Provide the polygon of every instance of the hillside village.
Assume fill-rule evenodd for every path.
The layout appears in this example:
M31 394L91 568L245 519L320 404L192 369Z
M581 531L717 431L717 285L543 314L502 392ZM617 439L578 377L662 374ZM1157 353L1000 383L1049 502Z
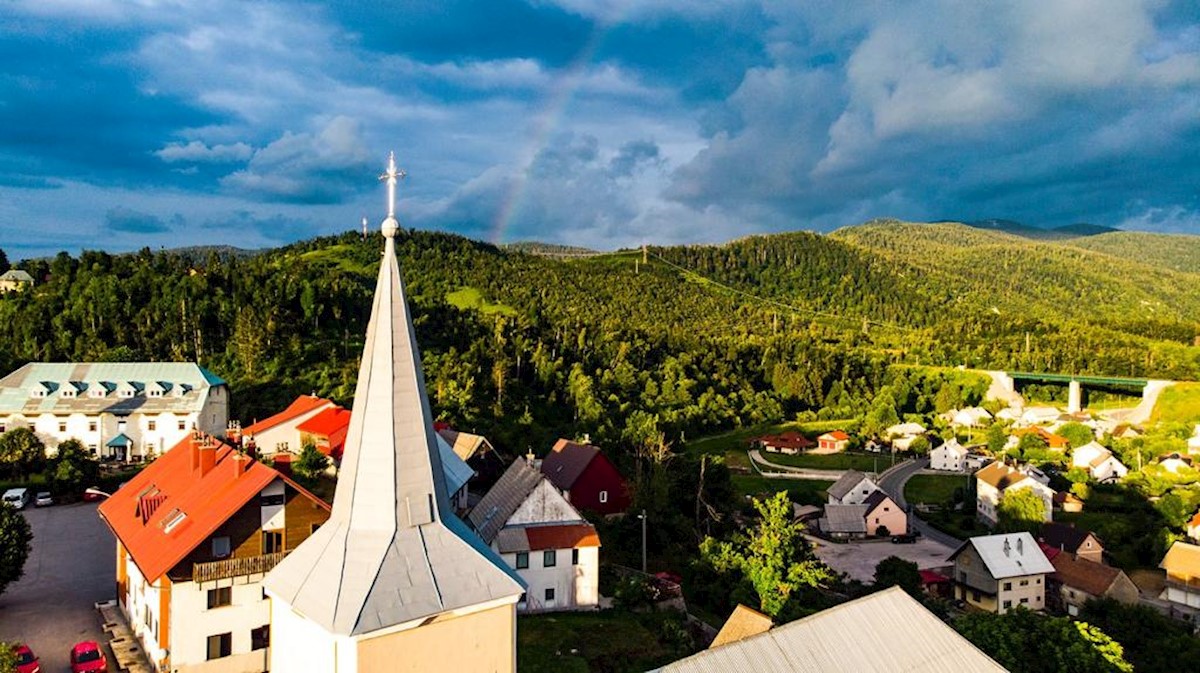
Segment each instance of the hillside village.
M1073 618L1087 620L1123 657L1156 671L1150 644L1123 640L1129 618L1161 620L1162 638L1184 638L1194 651L1200 587L1200 429L1161 419L1190 383L1105 380L1096 399L1118 401L1089 410L1080 381L1068 376L1067 404L1025 398L1048 395L1043 375L928 368L893 383L895 396L911 385L937 401L920 414L877 405L858 418L831 420L825 408L790 423L767 423L675 445L651 430L632 459L611 442L573 435L542 445L514 446L435 417L425 392L416 339L385 221L386 253L352 406L304 393L261 418L233 418L229 383L195 363L27 363L0 380L0 450L13 487L4 498L36 515L96 511L74 501L101 500L98 516L117 543L107 584L116 596L96 604L115 665L130 670L246 671L291 670L307 661L377 671L397 649L465 638L460 669L549 670L563 656L588 663L624 656L631 670L726 670L731 661L767 657L773 648L807 652L823 630L853 628L878 617L912 625L898 641L881 632L859 653L810 650L814 667L776 670L857 670L856 656L914 662L913 638L972 663L970 670L1019 670L996 649L995 628L1023 628L1028 638ZM435 579L436 592L401 577L362 584L363 571L417 554ZM791 570L775 584L752 581L757 535L784 535L779 561ZM402 531L427 528L445 552L401 542ZM438 631L395 629L395 625L440 614L452 624ZM357 544L382 530L394 541L382 560ZM460 579L463 564L477 564L482 582ZM630 637L649 640L637 653L624 651ZM356 655L337 654L335 643L354 644ZM361 556L328 556L339 544ZM686 459L697 474L670 473ZM588 631L623 633L597 642Z

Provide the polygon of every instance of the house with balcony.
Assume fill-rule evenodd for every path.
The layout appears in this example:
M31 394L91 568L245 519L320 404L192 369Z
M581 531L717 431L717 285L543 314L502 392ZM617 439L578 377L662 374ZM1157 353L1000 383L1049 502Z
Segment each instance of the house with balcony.
M1165 587L1159 598L1168 601L1177 609L1186 614L1193 616L1200 615L1200 546L1176 540L1171 546L1159 566L1166 572Z
M513 462L502 476L469 513L467 520L483 541L496 551L527 585L526 593L518 604L518 612L529 612L596 609L598 605L599 556L600 540L594 528L538 468L532 457L522 457Z
M197 430L216 435L226 430L229 397L226 382L195 363L29 363L0 379L0 432L24 426L36 433L52 455L61 441L77 439L100 459L127 461L151 460Z
M323 524L330 517L331 507L280 473L210 435L193 433L133 478L99 507L99 515L116 537L116 593L119 604L155 671L221 672L267 670L271 612L260 582L264 575Z
M954 563L955 598L976 609L1002 614L1016 607L1037 611L1044 609L1047 577L1056 570L1030 533L1016 533L974 537L963 543L947 560Z

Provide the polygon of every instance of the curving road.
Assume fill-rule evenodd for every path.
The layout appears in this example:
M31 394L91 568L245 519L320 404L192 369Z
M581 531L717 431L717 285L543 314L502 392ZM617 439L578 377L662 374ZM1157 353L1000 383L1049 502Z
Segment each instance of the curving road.
M923 469L928 468L928 458L922 458L905 462L883 473L878 482L879 487L893 499L901 507L908 509L908 505L904 498L904 488L909 479ZM910 510L909 517L911 527L925 537L955 549L962 544L962 540L938 530L918 517L915 512Z

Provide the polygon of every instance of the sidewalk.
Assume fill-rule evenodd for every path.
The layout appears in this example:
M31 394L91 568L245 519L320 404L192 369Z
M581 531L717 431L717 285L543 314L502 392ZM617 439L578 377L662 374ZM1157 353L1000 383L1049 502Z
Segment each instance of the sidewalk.
M109 642L113 655L116 670L132 673L154 673L148 662L137 638L132 633L123 613L115 600L95 604L103 622L103 628L110 636Z

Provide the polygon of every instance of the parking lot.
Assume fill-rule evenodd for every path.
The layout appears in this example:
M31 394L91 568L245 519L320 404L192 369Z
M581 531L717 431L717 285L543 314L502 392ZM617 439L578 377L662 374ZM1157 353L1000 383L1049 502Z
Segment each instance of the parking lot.
M84 640L106 641L94 603L115 598L115 541L109 530L99 518L94 503L79 503L41 508L27 507L23 512L33 531L32 551L26 563L24 577L10 586L0 597L0 641L27 643L40 658L43 671L54 673L69 671L69 650L74 643Z
M827 565L835 571L845 573L851 578L868 583L874 581L874 573L876 565L887 557L894 556L917 563L919 569L937 568L948 565L946 559L955 550L928 538L918 538L916 542L911 544L894 544L887 541L855 541L843 543L835 543L813 537L809 537L816 547L816 555Z

